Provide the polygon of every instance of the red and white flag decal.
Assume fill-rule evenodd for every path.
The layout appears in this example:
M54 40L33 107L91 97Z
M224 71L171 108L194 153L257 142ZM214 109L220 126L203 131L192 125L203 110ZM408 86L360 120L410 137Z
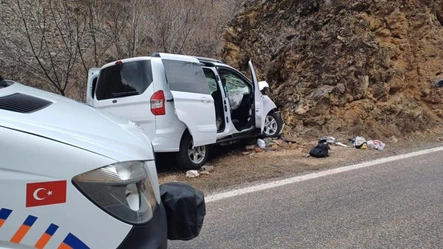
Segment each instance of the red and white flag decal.
M26 207L31 207L56 204L65 203L66 201L67 184L66 179L62 181L42 182L35 183L31 183L27 184L26 191Z

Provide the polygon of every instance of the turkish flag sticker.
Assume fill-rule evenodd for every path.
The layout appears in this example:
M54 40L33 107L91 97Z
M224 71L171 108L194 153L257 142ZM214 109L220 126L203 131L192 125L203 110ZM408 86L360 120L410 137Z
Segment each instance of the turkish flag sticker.
M27 184L26 189L26 207L33 207L38 206L58 204L62 203L66 203L67 182L68 181L65 180L61 181L41 182L35 183L31 183Z

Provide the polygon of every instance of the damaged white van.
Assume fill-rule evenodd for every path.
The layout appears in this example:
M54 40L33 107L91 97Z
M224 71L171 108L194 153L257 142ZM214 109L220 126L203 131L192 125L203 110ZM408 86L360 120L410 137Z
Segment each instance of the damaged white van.
M198 169L207 161L209 154L209 144L223 143L256 136L279 136L283 127L283 120L274 102L265 94L266 82L258 82L252 63L249 64L252 81L235 69L219 60L183 55L160 53L156 53L149 57L138 57L115 61L107 64L100 68L93 68L89 70L87 93L87 103L92 106L119 116L127 118L139 124L152 141L156 153L169 152L177 152L177 158L180 166L186 169Z

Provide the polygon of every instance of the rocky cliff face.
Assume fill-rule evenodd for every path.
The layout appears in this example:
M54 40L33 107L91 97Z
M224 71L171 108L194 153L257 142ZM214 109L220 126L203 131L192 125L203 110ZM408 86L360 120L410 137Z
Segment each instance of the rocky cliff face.
M435 84L438 79L443 79L443 0L356 0L352 1L336 0L265 0L249 2L245 7L245 11L236 17L226 30L224 37L226 42L223 51L224 61L246 70L248 57L252 59L257 69L260 80L267 80L273 90L272 96L281 108L290 131L302 131L310 127L323 132L345 131L370 136L390 136L425 130L443 124L443 88L436 88Z

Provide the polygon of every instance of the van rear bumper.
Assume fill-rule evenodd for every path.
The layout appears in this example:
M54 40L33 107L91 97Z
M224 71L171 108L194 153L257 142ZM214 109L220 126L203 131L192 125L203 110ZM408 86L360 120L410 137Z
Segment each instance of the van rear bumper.
M160 203L154 212L153 218L146 225L138 226L134 226L128 234L125 239L120 245L117 249L152 249L166 249L168 240L167 239L167 218L163 203Z

